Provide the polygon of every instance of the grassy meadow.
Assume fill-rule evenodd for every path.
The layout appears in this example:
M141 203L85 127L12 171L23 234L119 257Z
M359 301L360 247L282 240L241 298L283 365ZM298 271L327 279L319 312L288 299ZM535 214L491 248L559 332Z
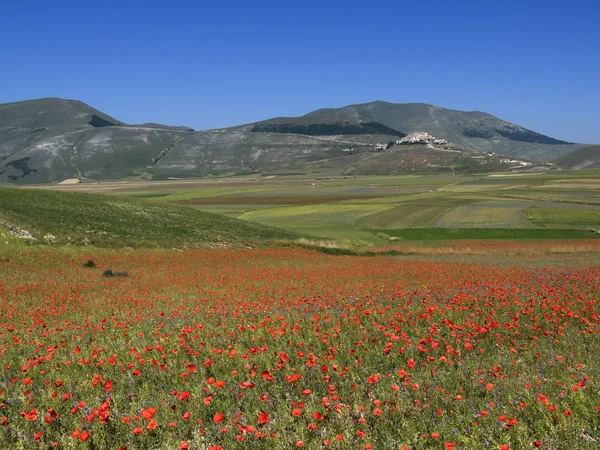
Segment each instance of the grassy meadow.
M533 174L425 175L322 179L300 175L154 182L126 181L0 189L0 414L0 449L185 449L202 450L320 448L381 450L574 449L600 448L600 305L600 172L584 171Z
M300 235L290 231L236 220L228 217L169 205L154 204L133 199L72 192L62 192L9 188L0 188L0 226L4 225L3 235L8 239L11 230L25 230L31 237L23 242L57 245L84 245L102 247L178 247L251 244L255 242L297 239Z

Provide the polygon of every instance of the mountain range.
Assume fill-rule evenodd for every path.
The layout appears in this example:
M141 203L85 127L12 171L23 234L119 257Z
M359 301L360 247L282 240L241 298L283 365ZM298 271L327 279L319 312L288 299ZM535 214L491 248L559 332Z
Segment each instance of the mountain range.
M320 109L299 117L280 117L228 128L197 131L185 126L170 126L152 123L137 125L127 124L77 100L46 98L19 102L0 104L0 183L35 183L56 182L71 178L96 179L195 177L213 175L322 172L352 175L410 173L425 171L488 171L540 166L551 167L548 163L566 156L567 165L578 167L577 152L571 160L566 155L578 150L586 159L585 167L593 166L593 159L599 160L597 151L582 150L585 146L552 138L502 120L484 112L464 112L421 103L397 104L380 101L337 108ZM397 144L410 133L428 133L433 139L410 140Z

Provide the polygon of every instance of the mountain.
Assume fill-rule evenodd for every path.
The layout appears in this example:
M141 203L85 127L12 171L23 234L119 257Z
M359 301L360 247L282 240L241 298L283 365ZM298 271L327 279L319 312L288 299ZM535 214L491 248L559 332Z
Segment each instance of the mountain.
M576 150L555 160L554 163L561 168L566 169L600 169L600 145L594 146L587 146Z
M121 125L121 122L77 100L67 100L56 98L46 98L42 99L0 104L0 128L14 128L34 131L51 128L94 127Z
M501 170L532 165L497 156L506 155L515 159L550 161L580 147L542 135L483 113L454 111L423 104L395 104L380 101L334 109L321 109L300 117L281 117L229 128L200 131L157 124L128 125L79 101L48 98L0 105L0 182L29 184L61 181L70 178L103 179L189 177L249 173L322 172L348 174L411 173L427 170L460 171ZM424 141L411 146L390 145L413 132L425 132L448 141L444 146Z
M145 124L137 125L132 125L135 126L144 128L148 128L167 129L181 131L195 131L193 128L185 126L171 126L162 124L154 123L143 123Z
M508 156L545 161L549 161L574 149L573 144L568 142L552 138L500 119L487 113L475 111L469 112L447 109L432 105L420 103L397 104L381 101L376 101L370 103L351 105L336 109L332 108L316 110L297 119L304 123L308 122L317 123L327 121L355 120L380 123L395 130L405 133L425 132L463 146L486 152L492 152Z

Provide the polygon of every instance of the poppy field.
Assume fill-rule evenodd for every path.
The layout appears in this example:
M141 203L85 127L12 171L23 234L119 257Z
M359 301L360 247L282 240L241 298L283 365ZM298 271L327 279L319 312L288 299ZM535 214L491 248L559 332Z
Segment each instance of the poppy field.
M600 269L596 265L550 266L506 265L443 261L418 261L389 256L335 256L298 248L186 250L127 250L34 247L5 251L0 258L0 448L21 449L280 449L297 448L320 449L575 449L600 448ZM105 268L128 272L128 277L102 277Z

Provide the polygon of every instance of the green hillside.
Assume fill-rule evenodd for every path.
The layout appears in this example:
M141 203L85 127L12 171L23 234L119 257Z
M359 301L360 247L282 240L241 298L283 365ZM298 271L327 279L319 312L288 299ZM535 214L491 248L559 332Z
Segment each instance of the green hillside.
M140 201L93 194L71 193L1 187L0 192L0 234L9 240L9 230L18 233L26 231L36 239L22 239L23 242L75 245L92 245L102 247L173 247L247 244L299 238L298 234L280 229L186 208L150 204Z

